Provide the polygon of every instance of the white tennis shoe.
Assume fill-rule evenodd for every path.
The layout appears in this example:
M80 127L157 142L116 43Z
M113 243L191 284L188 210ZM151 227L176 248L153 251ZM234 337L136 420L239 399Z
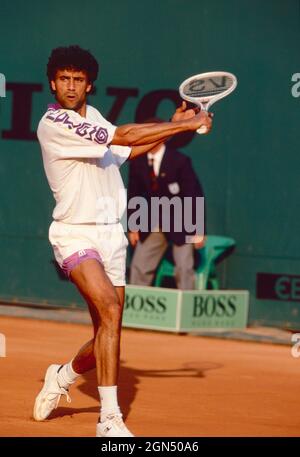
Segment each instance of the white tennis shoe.
M122 417L122 413L117 413L119 414L114 414L108 415L104 422L98 422L96 429L96 437L135 437L128 429L124 423Z
M34 407L33 416L36 421L42 421L46 419L54 409L56 409L62 395L66 395L67 400L70 404L71 400L68 394L68 390L59 386L57 379L58 373L58 369L62 366L53 364L48 367L45 377L44 385L42 389L36 398Z

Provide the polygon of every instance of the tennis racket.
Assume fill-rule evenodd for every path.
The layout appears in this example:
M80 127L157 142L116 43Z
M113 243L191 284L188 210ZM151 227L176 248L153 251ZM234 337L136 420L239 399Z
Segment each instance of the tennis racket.
M211 105L230 94L237 86L237 77L231 73L220 71L211 72L201 73L188 78L180 84L179 91L180 95L183 99L200 107L202 111L207 111ZM203 134L207 132L207 126L201 126L196 133Z

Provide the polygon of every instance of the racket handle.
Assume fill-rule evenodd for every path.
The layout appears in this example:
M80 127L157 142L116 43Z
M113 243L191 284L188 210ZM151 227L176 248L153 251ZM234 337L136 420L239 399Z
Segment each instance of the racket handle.
M202 125L197 131L198 134L203 134L207 133L208 130L206 126L204 125Z
M208 129L206 125L202 125L197 131L198 134L206 134L208 131ZM202 111L206 113L207 115L208 113L207 114L208 107L206 106L202 106Z

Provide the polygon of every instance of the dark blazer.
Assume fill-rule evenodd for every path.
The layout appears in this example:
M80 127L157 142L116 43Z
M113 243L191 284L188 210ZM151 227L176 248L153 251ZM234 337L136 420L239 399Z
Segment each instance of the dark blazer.
M137 196L142 196L147 200L148 206L148 217L149 223L146 230L140 231L140 240L144 241L151 231L151 227L157 226L157 221L161 229L162 224L162 213L159 217L159 221L151 219L151 197L161 197L165 196L171 199L176 196L181 198L186 197L192 197L193 207L193 219L192 223L196 224L195 213L196 197L204 197L202 187L192 167L190 158L178 151L171 149L167 146L162 160L157 181L158 186L156 191L151 190L151 177L149 171L148 159L146 154L130 161L129 175L128 196L129 200ZM192 235L196 232L186 232L184 227L183 218L183 209L181 213L182 224L182 230L178 232L178 226L173 226L176 222L174 219L174 209L171 204L170 232L163 231L167 239L178 245L184 244L186 235ZM130 216L137 210L128 208L129 230L130 232ZM177 212L177 224L179 218Z

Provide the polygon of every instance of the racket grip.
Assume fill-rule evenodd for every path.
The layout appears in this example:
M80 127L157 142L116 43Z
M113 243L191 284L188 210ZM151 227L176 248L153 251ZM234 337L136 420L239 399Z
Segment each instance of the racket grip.
M207 133L208 130L206 126L204 125L202 125L197 131L198 134L203 134Z

